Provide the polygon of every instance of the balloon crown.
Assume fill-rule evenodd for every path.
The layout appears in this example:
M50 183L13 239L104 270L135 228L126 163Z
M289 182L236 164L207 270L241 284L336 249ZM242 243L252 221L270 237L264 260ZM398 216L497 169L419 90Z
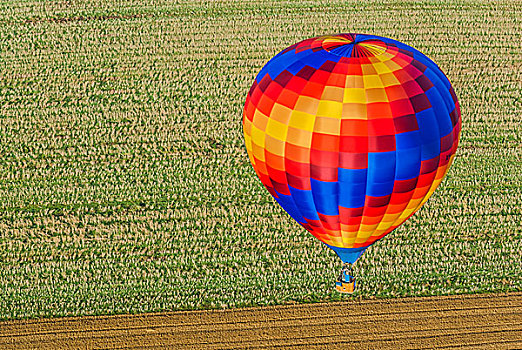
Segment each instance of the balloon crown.
M289 49L296 49L296 53L307 49L311 49L315 52L323 49L332 54L347 58L375 57L385 53L388 48L387 44L373 36L362 34L357 34L349 33L347 34L340 34L320 36L311 40L306 40L288 48Z

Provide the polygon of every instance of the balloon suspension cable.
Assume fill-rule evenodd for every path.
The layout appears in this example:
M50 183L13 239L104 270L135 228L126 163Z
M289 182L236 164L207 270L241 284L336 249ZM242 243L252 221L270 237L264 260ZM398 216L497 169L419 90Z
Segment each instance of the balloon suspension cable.
M346 293L350 294L354 293L355 289L356 282L355 278L353 274L353 263L344 263L339 276L336 282L336 290L342 293Z

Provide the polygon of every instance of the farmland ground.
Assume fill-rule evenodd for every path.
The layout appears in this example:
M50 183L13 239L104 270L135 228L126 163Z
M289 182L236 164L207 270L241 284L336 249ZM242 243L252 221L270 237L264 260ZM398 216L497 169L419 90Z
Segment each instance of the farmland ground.
M369 249L357 263L359 282L358 298L522 291L522 173L520 165L522 161L522 2L238 1L56 1L0 1L0 319L165 311L186 309L219 308L340 300L332 285L341 265L337 257L292 220L277 206L255 176L244 149L240 124L244 98L257 72L271 56L294 42L320 34L353 31L392 37L417 48L437 62L453 84L461 103L463 123L462 139L454 165L438 191L412 219Z
M45 320L11 321L0 323L0 348L7 350L16 349L67 349L71 348L94 349L148 348L191 349L327 349L349 348L366 349L403 349L407 348L424 349L458 348L463 349L522 349L522 293L514 294L412 298L389 300L371 300L352 302L206 311L198 311L156 314L89 317Z

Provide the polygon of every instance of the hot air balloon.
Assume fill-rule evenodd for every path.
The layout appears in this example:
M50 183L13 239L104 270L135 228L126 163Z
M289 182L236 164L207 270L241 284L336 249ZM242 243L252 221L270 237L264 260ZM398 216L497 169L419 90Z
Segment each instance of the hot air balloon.
M257 175L268 191L288 214L314 236L337 253L345 265L335 287L342 292L352 292L356 284L350 268L367 248L402 224L420 208L434 192L447 172L455 156L461 128L460 110L456 95L448 79L433 61L412 47L392 39L366 34L338 34L311 38L290 46L271 59L259 72L247 96L243 116L243 129L247 153Z

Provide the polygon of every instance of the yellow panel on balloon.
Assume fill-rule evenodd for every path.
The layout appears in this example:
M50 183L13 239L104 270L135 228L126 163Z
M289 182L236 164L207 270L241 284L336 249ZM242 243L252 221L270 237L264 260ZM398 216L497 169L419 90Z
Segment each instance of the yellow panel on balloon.
M266 134L276 139L283 141L285 141L287 136L287 131L288 127L287 125L277 121L274 119L269 119L266 129Z
M373 66L376 72L380 75L380 74L389 73L391 72L390 68L383 63L381 62L376 62L378 63L373 63Z
M372 235L373 236L377 236L381 233L385 231L391 227L395 220L390 220L388 221L382 221L377 227L375 231Z
M364 77L363 75L364 87L365 89L372 88L382 88L384 87L381 80L378 75L365 75Z
M264 148L265 138L265 132L259 129L254 125L252 125L251 132L251 136L253 143L259 146Z
M372 233L370 237L376 237L381 235L387 231L388 227L386 228L376 228L374 232Z
M372 233L375 229L377 227L376 223L375 225L369 225L361 224L359 232L357 236L356 242L360 243L359 242L358 240L363 237L366 241L366 238L370 237Z
M344 103L348 103L365 104L366 102L366 97L365 90L362 88L346 88L344 91L344 96L343 101Z
M251 142L252 144L251 136L249 134L245 133L244 132L245 146L248 152L251 152L252 148Z
M332 245L338 246L342 246L343 245L343 241L342 237L338 236L330 236L331 238Z
M321 100L319 103L317 111L317 115L326 117L335 118L341 119L342 115L343 102L337 102L326 100Z
M357 237L343 237L343 246L346 247L352 247L355 242L356 238Z
M314 127L315 117L315 115L310 114L294 110L291 115L289 123L289 126L293 127L297 129L309 131L313 131Z
M344 231L343 229L342 234L343 240L345 240L348 242L353 243L355 240L357 236L358 231Z

